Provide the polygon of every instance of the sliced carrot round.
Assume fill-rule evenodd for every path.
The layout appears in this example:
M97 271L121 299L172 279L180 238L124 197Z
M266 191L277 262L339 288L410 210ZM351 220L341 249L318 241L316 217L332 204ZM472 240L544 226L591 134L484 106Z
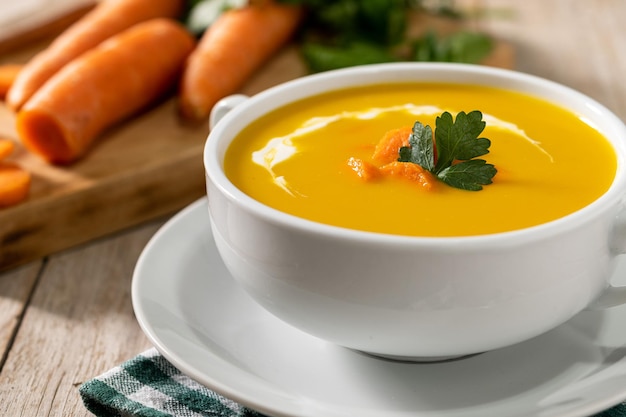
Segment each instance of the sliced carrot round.
M0 207L6 207L15 205L23 201L27 198L30 189L31 179L31 174L16 164L6 162L2 162L0 165Z
M15 142L9 139L0 138L0 161L7 158L8 157L12 154L15 148Z

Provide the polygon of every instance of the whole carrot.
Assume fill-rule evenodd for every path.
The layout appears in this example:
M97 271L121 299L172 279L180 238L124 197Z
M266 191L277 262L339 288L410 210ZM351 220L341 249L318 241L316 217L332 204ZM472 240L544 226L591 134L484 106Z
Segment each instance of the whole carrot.
M9 108L16 111L54 74L61 68L75 58L112 36L138 23L158 17L168 17L173 18L179 16L183 8L183 0L102 0L97 6L58 36L49 46L31 59L22 70L7 93L6 101Z
M239 9L232 9L223 13L201 38L197 47L189 58L181 81L179 107L182 118L193 121L200 121L207 118L213 105L222 98L237 91L254 72L292 36L300 21L302 9L289 5L280 5L270 1L260 1Z
M51 78L22 108L17 115L17 130L25 146L52 163L70 163L85 153L93 141L103 130L135 113L156 100L175 86L185 61L195 44L195 40L180 24L168 19L156 19L136 25L109 39L72 61Z

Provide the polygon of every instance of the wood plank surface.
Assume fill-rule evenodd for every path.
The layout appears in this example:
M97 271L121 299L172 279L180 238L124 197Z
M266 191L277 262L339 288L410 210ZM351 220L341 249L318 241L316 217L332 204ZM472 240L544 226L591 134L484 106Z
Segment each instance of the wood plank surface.
M35 262L15 269L9 274L0 274L0 352L8 352L10 349L32 294L36 285L40 270L41 262ZM7 356L0 353L0 371Z
M48 257L46 262L36 261L0 274L0 364L0 416L37 416L92 417L81 403L77 388L80 383L103 372L136 355L150 346L136 324L129 298L131 277L135 262L143 246L167 217L161 218L76 247ZM583 0L554 0L549 2L504 0L458 0L457 3L494 10L494 16L475 21L476 27L489 31L514 46L517 69L558 81L587 93L626 119L626 83L621 82L626 70L626 28L621 17L626 16L626 3L622 0L600 0L594 3ZM280 55L269 67L288 76L288 67L281 60L289 62L289 56ZM247 86L252 90L260 88L272 78L266 71Z
M5 54L20 49L25 45L46 39L52 35L61 31L77 20L93 7L96 0L47 0L32 10L27 9L22 12L27 16L19 16L20 21L0 27L0 54ZM12 4L7 3L0 5L0 13L4 13L4 8L18 7L17 1ZM32 9L34 5L31 1L30 5ZM1 18L6 16L0 15L0 22L2 22ZM18 26L20 30L16 32L17 28L13 26ZM8 32L10 28L13 32Z
M0 106L0 136L13 139L18 145L19 150L12 159L34 174L34 180L28 200L20 205L0 210L0 270L9 268L178 210L204 194L205 186L202 152L208 129L207 125L193 126L183 125L178 118L175 98L170 98L137 116L105 132L89 154L72 166L52 166L21 147L14 126L14 115L5 106ZM306 71L294 47L287 47L278 54L251 79L241 92L253 94L276 84L304 75ZM0 63L25 62L47 44L44 42L1 56ZM490 65L512 67L513 54L506 44L500 43L486 63ZM446 20L431 18L414 22L414 27L423 30L432 26L443 27Z
M98 241L86 246L67 251L51 259L43 268L41 277L33 294L0 374L0 416L66 416L89 415L83 406L77 391L80 384L115 364L128 359L130 352L139 353L150 346L134 318L130 299L131 273L142 249L161 223L156 221L130 233ZM31 274L30 267L0 276L0 291L4 291L1 285ZM30 286L29 282L16 284L26 292Z

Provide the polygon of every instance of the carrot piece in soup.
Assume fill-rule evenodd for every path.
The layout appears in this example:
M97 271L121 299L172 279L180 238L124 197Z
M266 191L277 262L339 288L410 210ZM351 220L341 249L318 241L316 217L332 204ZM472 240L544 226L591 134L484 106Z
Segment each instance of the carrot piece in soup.
M14 64L5 64L0 66L0 99L5 99L7 93L13 84L19 73L22 69L24 65Z
M383 165L379 169L382 174L409 180L418 184L425 190L431 190L435 182L435 180L430 172L418 165L410 162L403 162L396 161Z
M409 138L412 132L412 128L408 126L390 130L385 134L377 144L372 156L374 160L380 163L385 164L397 161L399 154L399 149L402 147L409 146Z
M15 205L25 200L29 193L31 180L31 174L17 165L9 162L0 162L0 207L7 207Z
M378 168L372 164L359 158L350 157L347 162L347 163L350 168L359 178L363 180L368 181L374 180L380 177L380 173Z
M34 57L27 63L14 82L7 95L7 104L12 110L16 111L51 77L68 63L107 39L139 23L156 18L178 18L183 10L184 0L101 0L97 6L58 36L49 46Z
M139 111L159 98L175 86L185 61L195 44L195 39L180 25L171 19L154 19L135 26L111 38L74 60L51 78L23 107L17 114L17 129L21 139L28 148L52 163L70 163L84 154L97 136L105 129Z
M5 159L11 155L15 149L15 142L9 139L1 138L0 139L0 161L1 161Z
M295 31L301 19L302 9L297 6L278 4L273 1L254 2L249 6L224 12L203 35L194 51L189 58L181 80L179 108L182 118L191 121L201 121L207 118L213 106L223 97L235 93L266 60L288 41Z

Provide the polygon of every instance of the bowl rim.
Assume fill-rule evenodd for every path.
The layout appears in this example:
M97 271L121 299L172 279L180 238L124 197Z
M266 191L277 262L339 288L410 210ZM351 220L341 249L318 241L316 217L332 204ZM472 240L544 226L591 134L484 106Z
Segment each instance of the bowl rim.
M609 109L594 99L565 85L534 75L513 70L472 64L446 63L403 62L365 65L334 70L305 76L273 86L252 96L228 112L210 131L204 146L203 160L206 177L232 204L271 223L297 231L334 239L346 239L356 243L378 243L403 246L458 247L474 248L478 245L516 245L553 236L571 230L596 219L604 212L611 209L621 203L622 208L626 207L626 125ZM400 74L417 82L455 82L461 84L475 84L504 88L537 96L573 111L603 134L612 145L617 156L617 169L612 183L606 192L586 206L558 219L525 228L502 232L467 236L409 236L366 231L331 225L303 218L280 211L256 200L237 188L227 177L223 169L223 154L235 135L259 116L311 95L302 93L312 89L319 94L339 89L365 85L407 81L392 80L388 74ZM551 95L569 99L568 106L546 96ZM246 113L251 114L247 123L237 123Z

